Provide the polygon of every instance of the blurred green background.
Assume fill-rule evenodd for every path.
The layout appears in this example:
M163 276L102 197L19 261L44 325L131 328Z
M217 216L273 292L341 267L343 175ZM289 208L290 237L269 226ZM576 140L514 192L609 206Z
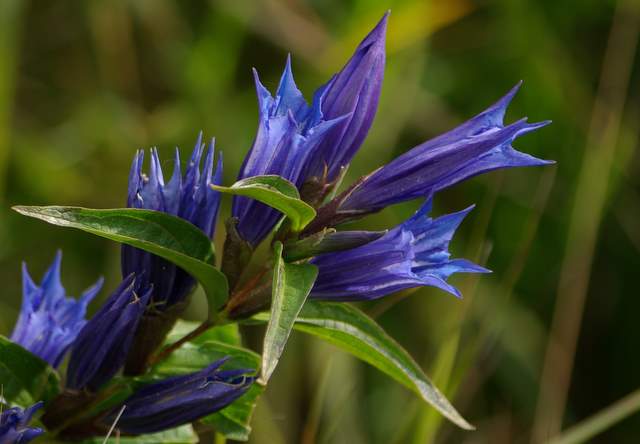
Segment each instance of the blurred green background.
M542 442L640 387L640 300L635 279L640 271L640 163L637 151L640 116L640 68L638 53L639 1L379 0L55 1L0 0L0 301L0 333L8 335L18 312L21 294L20 263L24 259L38 282L57 248L64 249L63 282L74 296L104 273L110 290L118 283L119 248L114 243L23 218L9 210L13 204L63 204L110 208L124 205L129 162L136 149L158 146L170 169L169 152L177 145L190 152L199 130L214 137L225 158L225 183L232 183L256 130L257 110L250 68L257 67L267 87L275 88L288 51L292 53L295 78L307 96L345 62L357 43L388 8L392 10L388 36L388 56L381 102L371 133L351 167L350 180L368 172L420 142L449 129L488 106L522 78L524 85L507 113L508 122L526 115L533 121L553 119L553 125L516 141L517 149L558 162L554 167L493 172L440 193L435 199L435 215L477 204L452 243L453 254L483 263L494 271L493 275L453 277L466 298L461 301L430 287L401 294L364 306L408 350L478 430L472 433L456 430L405 389L360 362L314 339L294 334L275 376L253 417L253 443L511 443ZM619 423L590 442L632 443L640 436L640 415ZM391 208L358 224L364 228L386 228L406 218L419 205L418 201Z

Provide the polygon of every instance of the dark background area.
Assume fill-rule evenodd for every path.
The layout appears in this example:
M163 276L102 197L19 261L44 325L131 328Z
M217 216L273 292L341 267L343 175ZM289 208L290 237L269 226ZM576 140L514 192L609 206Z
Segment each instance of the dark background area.
M20 262L24 259L38 282L58 247L64 250L63 282L74 297L103 274L107 280L105 294L118 283L119 248L115 243L25 219L9 209L14 204L59 204L115 208L124 205L129 164L136 149L157 146L170 170L171 149L180 145L185 159L201 129L225 154L225 183L231 185L256 130L257 109L250 68L256 67L268 88L274 89L289 51L298 85L307 97L346 61L357 43L389 8L388 56L381 102L372 131L352 165L348 180L353 180L426 139L447 130L486 108L522 78L524 85L509 109L507 119L553 120L554 124L517 140L517 149L557 162L556 166L490 173L436 195L434 215L477 205L452 242L452 254L485 264L494 274L452 278L465 296L461 301L431 287L407 292L364 306L412 355L477 429L473 434L456 430L416 397L375 370L319 341L295 333L253 420L253 443L510 443L541 442L557 433L559 417L565 429L638 388L640 381L639 301L636 279L640 270L640 163L637 152L639 122L638 1L366 0L73 1L0 1L0 331L8 335L17 316L21 294ZM388 209L357 224L363 228L385 228L404 220L420 203L415 201ZM633 443L640 434L640 419L636 415L615 426L592 442ZM224 233L219 229L215 239L219 250ZM225 200L222 215L228 214L229 200Z

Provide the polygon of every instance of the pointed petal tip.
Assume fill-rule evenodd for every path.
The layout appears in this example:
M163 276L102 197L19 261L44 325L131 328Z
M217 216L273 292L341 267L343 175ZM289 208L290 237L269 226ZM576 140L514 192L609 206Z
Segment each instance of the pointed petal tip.
M442 281L446 284L446 288L440 287L442 289L455 297L460 300L464 299L462 293L455 287L449 284L445 281L444 280Z
M449 214L457 219L455 224L457 230L457 226L459 226L466 217L476 206L476 204L473 204L457 212ZM441 217L447 217L445 216L447 215L443 216Z
M549 125L553 123L553 121L549 119L547 120L546 120L530 124L535 129L541 128Z
M278 95L284 89L288 87L293 87L297 89L294 78L292 70L292 62L291 55L292 54L288 53L286 59L285 64L278 88Z
M386 39L386 35L388 23L388 19L390 15L391 11L387 10L380 20L364 39L361 45L366 45L372 43L372 39L376 42L384 43Z
M203 131L201 129L200 131L197 138L196 143L194 150L201 150L202 148Z
M62 254L62 250L58 249L55 254L54 259L48 271L54 272L57 277L57 280L60 281L61 268Z
M515 84L497 103L500 107L504 108L505 111L511 102L520 89L522 85L523 81L521 80Z
M464 272L471 273L492 274L494 272L491 270L471 262L470 261L468 266L464 271Z
M386 33L387 26L388 24L388 20L391 13L391 9L388 9L383 15L374 29L374 31L377 31L382 33Z

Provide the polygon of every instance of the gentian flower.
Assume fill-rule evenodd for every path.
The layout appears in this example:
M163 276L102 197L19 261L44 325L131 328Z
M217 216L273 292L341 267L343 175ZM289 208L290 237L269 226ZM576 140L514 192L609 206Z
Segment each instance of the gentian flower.
M251 149L245 158L238 177L238 180L260 175L278 175L300 187L304 179L303 175L310 155L330 129L349 116L342 116L329 120L325 119L321 111L325 90L320 90L315 94L312 105L309 107L294 81L289 57L274 98L261 83L255 70L254 75L259 105L259 123L257 133ZM282 216L280 212L250 198L234 196L232 210L232 216L238 219L237 230L241 237L253 247L257 246L271 231Z
M26 409L15 407L3 411L0 415L0 444L24 444L29 442L43 433L42 429L34 427L29 427L28 425L34 413L43 406L43 402L39 402Z
M274 98L260 82L254 70L260 112L259 125L255 141L242 166L238 180L259 175L274 174L287 179L303 190L303 198L313 201L322 199L328 182L331 186L343 168L347 166L365 138L374 118L380 94L385 62L384 46L388 13L361 43L345 67L315 92L313 102L310 108L294 81L289 57ZM239 220L237 230L241 237L254 247L269 234L281 217L281 213L255 200L236 196L233 202L233 216ZM312 196L305 196L303 185L315 181L319 186L319 192L312 186Z
M176 148L173 173L169 183L165 185L157 150L152 149L148 176L142 172L144 152L140 150L135 156L130 173L127 206L133 208L149 209L163 212L183 218L199 228L209 237L213 237L220 200L219 193L210 188L210 184L220 184L222 179L222 155L219 156L215 172L213 171L214 161L214 142L212 141L206 154L201 175L200 164L205 147L200 133L185 174L181 173L179 153ZM195 280L188 274L171 263L159 257L130 246L122 246L122 277L135 273L141 288L146 288L153 284L154 289L152 299L156 308L161 311L183 301L195 286Z
M52 264L45 274L40 285L36 285L28 273L27 266L23 262L23 298L19 317L11 336L12 341L19 344L23 347L55 367L59 365L65 353L86 322L85 315L87 306L99 291L104 280L100 279L93 286L86 290L78 300L66 297L66 291L62 285L60 273L62 253L58 251Z
M377 211L389 205L425 196L479 174L497 169L516 167L546 165L554 162L542 160L515 150L511 145L516 138L546 125L549 121L531 124L527 123L526 118L505 126L503 120L507 107L519 88L520 83L490 108L454 129L446 133L415 147L367 176L339 198L338 214L342 214L346 218L351 215L365 214Z
M219 370L228 357L215 362L201 371L181 376L172 377L149 385L139 390L124 402L125 409L117 424L118 429L126 433L135 434L151 433L179 426L191 422L220 410L233 402L249 389L254 380L253 376L246 376L254 370ZM105 424L112 424L121 407L117 407L105 420Z
M385 43L388 14L387 12L373 30L363 39L346 65L324 85L319 89L323 94L324 99L321 105L322 115L328 120L345 115L350 117L331 129L314 151L306 171L307 179L315 177L330 183L335 180L343 168L349 164L366 137L376 113L382 85L385 63Z
M354 249L317 256L311 262L319 268L318 277L310 294L311 298L335 301L356 301L376 299L396 291L419 286L435 286L460 298L459 291L445 281L452 273L462 272L481 273L489 271L464 259L451 259L447 248L455 231L472 207L457 213L447 215L434 219L427 216L431 209L430 198L412 217L380 238Z
M67 387L78 390L86 388L90 390L96 390L118 372L123 366L134 337L139 322L144 312L153 290L151 286L144 288L142 293L138 293L141 286L141 280L132 274L126 277L101 308L82 329L73 345L67 373Z

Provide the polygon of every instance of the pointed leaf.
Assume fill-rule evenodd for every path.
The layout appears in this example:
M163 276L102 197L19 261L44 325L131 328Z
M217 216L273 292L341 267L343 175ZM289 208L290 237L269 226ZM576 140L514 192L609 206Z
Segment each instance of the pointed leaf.
M317 267L310 264L287 264L282 258L283 244L277 241L274 246L275 254L272 293L271 313L264 339L260 383L266 384L276 367L297 317L315 281L318 272Z
M287 264L282 258L282 242L276 242L274 246L275 256L273 271L273 279L271 305L271 314L265 335L262 350L262 367L260 373L260 384L266 384L276 367L286 344L296 319L318 275L318 268L310 264Z
M212 188L220 192L224 193L252 198L280 211L286 215L290 220L291 224L291 229L295 232L301 231L307 224L313 220L316 214L315 209L300 199L299 193L295 185L279 176L269 175L252 177L238 181L229 187L211 185Z
M308 300L298 317L294 328L321 338L337 346L379 369L392 378L409 388L434 407L447 418L461 428L470 430L474 429L455 409L432 383L411 356L372 319L356 308L346 303L331 303ZM262 321L268 321L268 313L260 313L251 319Z
M57 395L60 389L59 385L60 381L57 372L44 361L19 345L0 335L0 383L2 387L1 391L4 398L9 404L14 404L24 407L28 407L41 400L47 402Z
M183 219L159 211L136 209L91 209L76 207L48 206L43 207L31 206L17 206L12 208L23 215L43 220L54 225L79 229L102 237L139 248L157 255L179 266L199 281L205 290L210 306L211 317L225 302L228 294L228 286L225 276L208 262L212 260L214 254L211 241L201 230Z

